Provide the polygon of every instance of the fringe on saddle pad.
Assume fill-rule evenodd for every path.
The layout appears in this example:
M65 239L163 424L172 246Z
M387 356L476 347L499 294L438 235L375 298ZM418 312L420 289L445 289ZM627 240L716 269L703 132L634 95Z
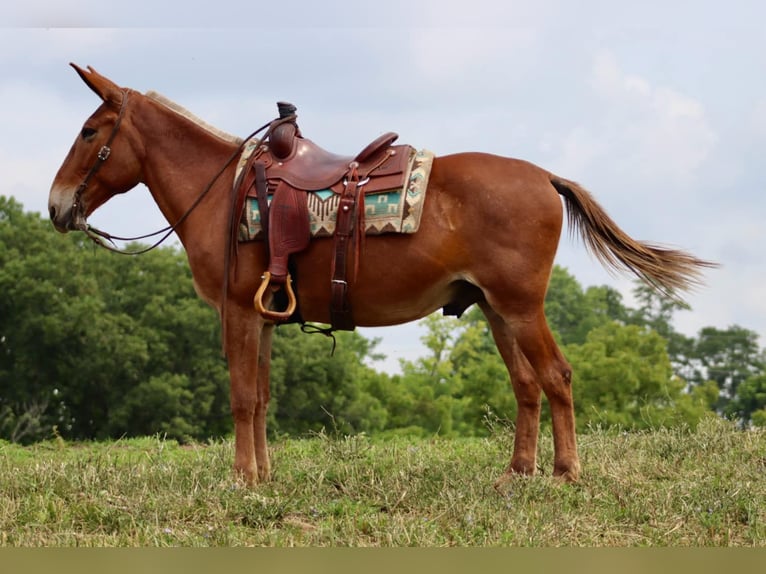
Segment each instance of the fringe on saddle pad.
M373 235L388 233L415 233L419 227L434 154L427 150L420 150L412 154L406 188L379 193L364 194L366 234ZM312 237L333 237L337 213L340 196L329 190L309 192L308 203ZM263 239L257 202L255 198L247 197L239 228L239 241L243 242ZM250 153L258 147L257 143L248 142L241 159L235 177L235 182Z

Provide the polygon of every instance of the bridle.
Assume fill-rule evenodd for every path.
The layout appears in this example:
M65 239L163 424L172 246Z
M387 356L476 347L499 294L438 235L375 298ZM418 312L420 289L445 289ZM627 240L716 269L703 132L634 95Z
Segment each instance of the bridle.
M127 107L128 99L128 90L122 90L123 96L118 116L108 139L98 152L94 163L77 188L75 192L71 211L73 220L77 229L88 232L88 227L85 216L82 210L81 197L91 180L111 154L111 146L118 132Z
M156 232L137 237L125 238L111 235L88 224L81 202L81 197L91 180L110 156L112 151L111 147L118 132L127 107L129 96L128 90L122 89L123 96L117 119L105 144L99 149L94 162L75 192L71 211L75 229L82 231L99 246L116 253L128 255L136 255L144 253L157 247L168 238L180 221L172 226L168 226ZM152 237L163 233L167 233L150 247L135 251L122 250L116 247L113 240L132 241ZM189 214L185 214L183 219Z
M122 89L123 96L117 119L106 142L100 149L93 164L76 190L74 195L71 213L75 229L82 231L93 241L98 245L110 251L125 255L140 255L158 247L182 224L210 191L216 182L230 165L239 157L248 141L265 129L271 126L272 122L265 124L242 140L239 146L205 187L192 204L176 222L152 233L133 237L119 237L100 230L88 224L82 208L81 197L91 180L110 156L112 152L111 147L118 132L127 107L130 92L126 89ZM130 242L158 236L162 236L150 246L133 251L119 249L115 244L114 240Z

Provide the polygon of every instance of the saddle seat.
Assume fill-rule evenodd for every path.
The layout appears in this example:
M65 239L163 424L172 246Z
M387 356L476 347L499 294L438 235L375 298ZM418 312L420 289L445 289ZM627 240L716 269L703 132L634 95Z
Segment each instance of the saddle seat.
M294 188L304 191L318 191L328 189L341 194L344 187L344 179L355 167L361 180L370 176L366 192L384 189L392 189L399 181L391 181L391 175L396 178L404 172L409 156L407 146L392 146L393 142L399 137L397 133L387 132L374 140L355 156L343 156L328 151L308 139L298 136L293 136L292 141L285 145L274 138L274 133L270 138L267 152L260 157L266 167L266 177L270 182L283 181ZM277 151L286 148L290 151L286 154Z

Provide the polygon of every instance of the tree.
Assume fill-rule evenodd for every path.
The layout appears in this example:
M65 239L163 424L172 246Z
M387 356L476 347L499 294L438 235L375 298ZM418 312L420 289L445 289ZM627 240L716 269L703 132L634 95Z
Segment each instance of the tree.
M465 315L463 321L465 327L456 341L451 355L456 381L457 397L462 403L462 424L463 434L484 436L489 433L485 419L488 413L503 420L516 420L517 407L507 369L497 349L488 323L478 308L474 308Z
M54 425L65 439L93 439L161 433L177 440L199 439L231 432L226 361L220 351L220 326L216 313L197 297L184 252L174 247L162 247L138 257L123 257L97 249L81 234L59 235L38 214L26 214L17 202L0 198L0 287L5 295L0 301L0 437L32 440L49 436ZM299 434L335 423L348 432L381 430L388 422L388 414L380 399L366 389L379 384L378 375L365 362L375 359L373 342L356 333L341 333L334 358L325 339L304 335L293 326L279 329L275 337L271 419L273 431Z
M367 339L355 332L336 332L337 344L335 354L331 355L331 345L324 337L305 335L295 324L278 327L274 340L271 376L270 428L272 433L302 435L328 428L344 433L363 432L375 432L383 429L388 420L386 410L379 399L367 389L374 385L378 377L372 368L365 364L366 360L375 358L374 349L376 342Z
M557 265L553 269L545 301L545 312L551 329L558 337L562 344L583 343L588 333L594 328L610 321L623 322L627 316L627 311L624 307L620 293L608 286L590 287L584 291L578 281L565 269Z
M702 399L684 393L684 383L673 374L664 339L654 331L633 325L627 326L612 322L590 331L584 344L567 346L564 351L573 367L573 393L579 426L584 427L590 424L602 424L624 428L649 428L657 426L670 426L681 423L695 425L706 409Z
M696 356L693 339L677 332L672 325L673 318L678 311L689 310L689 306L682 301L660 292L641 281L636 280L633 293L639 303L639 308L630 310L627 315L627 323L646 327L656 332L667 341L667 350L674 372L683 379L688 381L694 378L694 364Z
M589 309L585 306L585 297L580 283L566 270L557 265L553 268L546 295L545 310L547 318L552 330L560 337L562 343L566 344L576 342L582 342L585 336L581 329L589 313Z
M65 439L97 438L163 432L175 438L201 438L229 430L226 364L221 356L216 314L195 295L184 254L175 248L161 248L138 258L125 258L97 250L82 234L58 235L40 215L24 213L17 201L0 198L0 287L5 295L0 301L0 410L6 422L0 426L4 436L13 434L8 421L19 421L35 406L35 423L22 439L27 441L49 436L54 425Z
M399 421L411 432L419 434L431 434L438 433L443 436L450 436L464 433L461 427L462 417L462 401L455 397L460 394L459 382L455 376L455 370L451 355L454 342L463 330L463 322L455 318L433 314L422 320L428 331L421 339L430 353L413 362L401 361L403 373L396 381L399 400L392 423Z
M725 329L719 329L715 327L706 327L701 330L695 343L694 350L697 366L693 378L695 385L710 380L715 381L719 389L719 399L716 407L721 414L734 415L729 405L737 395L741 384L750 377L763 373L766 368L766 358L758 343L758 334L748 329L735 325Z
M734 416L741 422L743 426L754 425L752 426L766 427L766 373L761 373L749 377L739 385L737 394L731 401L729 407L729 413Z
M93 439L161 433L182 440L221 436L231 431L226 363L220 352L220 326L216 313L197 298L184 252L174 247L160 248L134 259L99 251L81 234L57 235L45 218L25 212L17 201L0 197L0 362L0 437L26 442L49 436L53 429L67 439ZM711 407L751 425L766 424L763 385L765 358L754 332L737 326L723 330L708 326L694 339L677 334L672 325L673 314L684 307L641 286L636 289L639 309L624 307L620 294L609 286L583 288L565 269L555 266L545 302L549 321L575 371L574 392L581 427L591 421L634 428L662 424L693 423ZM503 419L514 419L517 411L508 376L482 312L474 306L460 320L435 314L425 319L427 356L402 363L403 375L393 377L374 371L375 343L356 333L339 333L335 357L326 338L305 336L296 326L282 326L275 332L269 426L272 433L299 435L329 427L340 432L439 434L446 436L487 434L485 419L488 411Z

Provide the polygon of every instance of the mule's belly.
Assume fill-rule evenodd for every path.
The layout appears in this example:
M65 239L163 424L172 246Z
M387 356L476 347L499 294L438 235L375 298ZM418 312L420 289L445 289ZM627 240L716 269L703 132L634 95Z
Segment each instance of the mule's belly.
M394 278L386 279L379 278L373 281L358 281L351 284L349 298L355 325L363 327L391 326L418 320L458 300L467 300L459 281L446 281L427 285L419 284L415 285L405 281L398 281ZM304 320L313 322L330 323L330 304L329 289L326 296L315 294L316 289L302 290L299 285L298 294L301 314Z
M420 233L412 235L395 235L368 237L361 252L357 273L353 274L353 262L349 261L349 300L356 326L389 326L417 320L455 301L478 300L477 295L461 273L451 265L445 265L445 258L440 256L437 249L423 241L424 237ZM302 317L308 321L326 323L330 322L332 239L313 242L309 249L296 257L296 289Z

